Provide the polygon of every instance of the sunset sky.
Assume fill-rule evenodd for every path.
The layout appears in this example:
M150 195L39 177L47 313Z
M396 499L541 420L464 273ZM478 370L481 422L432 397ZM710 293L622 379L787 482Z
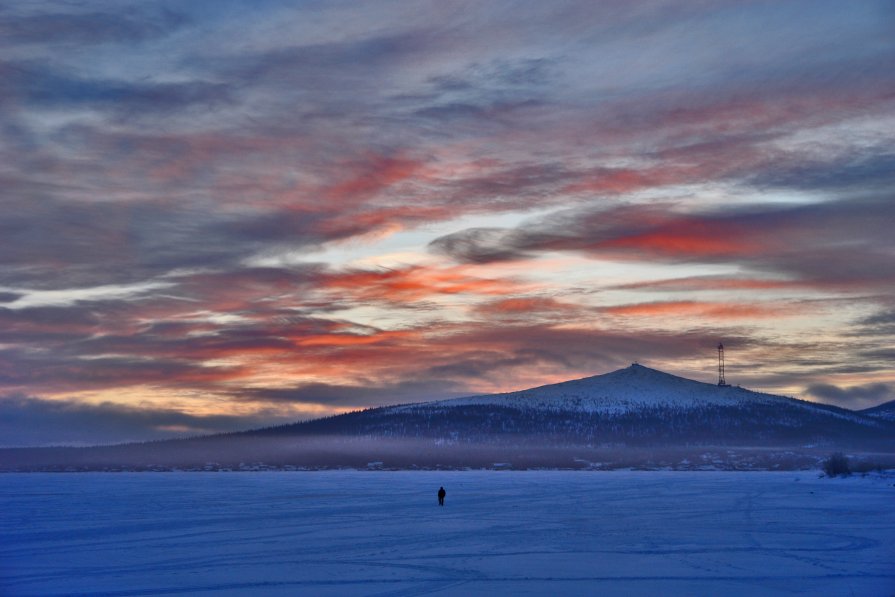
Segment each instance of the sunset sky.
M248 2L7 2L0 12L0 445L109 442L251 428L379 405L516 389L612 371L635 362L694 379L715 383L717 342L727 347L727 379L732 384L855 409L895 399L895 2L878 2Z

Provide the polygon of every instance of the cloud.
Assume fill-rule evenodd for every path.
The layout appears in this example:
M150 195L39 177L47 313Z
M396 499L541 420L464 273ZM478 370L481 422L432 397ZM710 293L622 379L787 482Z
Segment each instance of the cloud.
M360 168L356 166L350 170L348 177L333 184L323 192L325 198L342 204L360 202L367 198L404 181L417 177L424 168L424 163L416 160L399 157L389 157L381 155L372 155Z
M433 297L439 295L471 294L476 295L504 295L522 288L523 284L508 278L497 279L478 276L474 275L462 266L448 267L432 267L411 266L402 268L354 269L321 273L317 282L319 288L347 293L351 300L360 302L367 301L384 301L394 303L405 303Z
M89 404L71 401L51 400L17 394L0 396L0 439L3 447L21 447L55 445L95 445L193 436L212 433L238 431L287 422L273 415L238 416L234 415L193 415L172 409L129 407L109 403Z
M861 320L861 323L867 325L880 325L895 324L895 310L891 310L889 311L882 311L869 316Z
M381 386L338 385L319 383L312 383L290 388L258 388L240 392L240 399L277 404L283 403L294 404L326 405L328 407L341 407L360 408L426 401L456 397L464 395L463 387L452 381L433 379L425 380L407 380L392 384Z
M245 376L245 370L236 365L205 366L198 358L198 353L187 360L161 355L154 359L139 358L136 350L123 355L100 355L91 357L89 349L73 353L69 345L68 349L60 348L52 352L42 351L36 352L21 348L0 349L0 387L13 391L31 390L46 393L60 394L68 392L122 388L148 384L158 387L210 387L219 382ZM219 347L217 352L221 354L225 350Z
M893 39L886 27L892 12L876 4L686 5L652 1L602 4L419 3L414 11L396 6L179 4L175 13L158 6L20 3L1 10L0 171L0 381L6 390L55 397L134 390L134 385L221 398L244 397L248 409L318 400L328 410L412 394L523 387L648 360L687 368L722 335L751 355L750 379L795 389L805 378L781 374L758 345L804 354L803 373L822 383L842 371L885 371L893 279L890 184L895 146L886 135L893 111ZM816 346L783 340L773 317L802 309L806 335L825 338ZM391 263L408 252L414 265L371 269L357 263ZM835 313L806 299L854 301ZM578 256L593 257L593 267L579 267Z
M376 70L398 68L417 53L430 51L440 38L429 31L412 31L407 29L379 35L374 33L352 38L331 39L314 43L294 43L260 52L208 57L209 66L219 69L242 81L257 83L264 81L287 87L300 82L308 83L327 77L349 77L351 73L364 72L371 68ZM373 81L362 79L365 83L373 85Z
M85 106L112 111L116 115L131 118L142 118L149 114L180 111L197 105L206 110L231 101L229 87L225 84L202 81L192 81L180 83L156 82L135 82L120 80L89 78L80 78L26 65L8 64L2 68L10 84L0 96L0 105L14 102L25 104L31 109L50 108L78 109Z
M876 383L846 387L820 383L809 385L806 392L821 401L856 410L868 408L893 399L895 395L895 387L885 383Z
M891 153L889 147L873 147L861 152L850 151L845 155L837 156L827 160L803 161L793 160L777 162L764 168L748 183L761 187L783 187L812 190L832 190L857 189L861 192L867 193L879 190L887 192L895 181L895 153Z
M6 63L6 89L25 112L10 112L5 119L18 144L7 156L18 172L4 191L14 200L11 251L35 255L35 261L6 273L9 283L48 284L53 272L41 264L58 263L68 267L69 285L99 284L103 275L144 279L162 271L204 263L219 268L248 253L307 250L325 243L467 215L565 204L681 184L732 179L779 185L798 178L800 164L813 164L798 152L788 161L768 147L789 129L831 122L886 105L887 85L876 69L836 67L855 85L828 86L830 64L807 56L804 76L791 78L767 75L758 94L753 78L743 81L712 77L695 90L638 88L622 95L598 94L598 102L581 103L569 76L576 73L574 58L545 44L561 34L545 33L522 17L513 21L518 30L501 40L515 51L486 50L459 15L444 11L460 24L453 28L421 18L403 26L375 28L354 36L310 36L258 45L258 50L236 54L202 51L202 38L189 47L175 46L172 77L126 79L90 66L62 71L37 58ZM588 12L567 7L541 16L561 30L587 30L583 23L617 34L616 25L649 38L680 26L665 7L639 7ZM19 32L59 26L82 32L93 18L101 34L108 21L109 39L138 35L125 24L180 22L163 13L138 18L121 12L112 15L30 15L12 27ZM76 119L47 132L29 125L38 110L73 111L92 106L111 111L116 122ZM477 262L527 255L496 240L492 251L468 256ZM428 110L459 108L467 124L432 123ZM47 222L53 241L42 247L29 235L35 221ZM714 12L695 7L679 19L712 22ZM872 157L851 176L885 171L886 162L871 164ZM97 243L70 242L82 225ZM614 166L620 146L636 166ZM294 11L278 10L276 16L294 24L302 20ZM490 9L478 9L485 25L498 17ZM491 124L504 117L511 130L496 130ZM163 125L176 115L184 116L176 128ZM774 173L772 164L786 164L794 170ZM339 18L340 10L322 11L321 18ZM582 139L599 151L581 154ZM88 205L83 198L104 199L100 205ZM753 169L769 167L764 179ZM134 121L119 121L126 112Z
M80 308L36 307L20 309L12 309L0 307L0 325L4 330L4 337L7 342L28 343L35 342L47 347L65 340L79 340L99 331L101 320L99 316L94 310Z
M475 309L476 314L487 317L497 317L505 319L521 319L531 321L537 318L558 319L584 317L590 309L574 304L561 301L550 297L528 296L521 296L517 297L501 299L477 305Z
M559 213L515 229L469 229L436 239L429 245L432 250L462 262L485 263L526 258L552 251L572 251L599 258L674 263L730 263L818 285L862 288L885 286L895 280L895 269L887 248L890 244L886 221L891 210L888 200L853 199L797 206L753 206L706 212L683 212L669 205L629 205L588 211L580 210Z
M217 210L213 204L200 202L174 205L165 201L125 203L119 202L73 202L45 199L38 204L11 197L7 214L0 226L5 236L0 284L39 289L55 289L141 282L179 269L240 267L246 258L280 246L309 249L329 240L343 239L369 230L347 218L344 224L323 229L313 214L262 210L238 213Z
M37 12L30 14L0 13L0 44L7 46L22 44L42 45L46 44L78 46L111 43L133 44L142 41L166 36L190 22L185 16L168 10L157 11L151 8L130 6L127 15L111 12Z
M697 316L701 318L734 319L779 317L794 313L793 306L782 306L778 304L766 304L750 303L746 304L692 301L662 301L656 302L612 306L602 308L602 312L616 316L627 316L642 317L661 316L670 317Z
M690 292L728 290L768 290L802 288L806 286L805 282L777 279L717 276L693 276L693 277L653 280L620 284L613 286L612 289L660 292Z
M435 252L449 256L461 262L474 263L489 263L528 258L533 254L525 251L527 243L520 239L514 231L505 229L493 228L471 228L459 232L440 237L432 241L428 246Z

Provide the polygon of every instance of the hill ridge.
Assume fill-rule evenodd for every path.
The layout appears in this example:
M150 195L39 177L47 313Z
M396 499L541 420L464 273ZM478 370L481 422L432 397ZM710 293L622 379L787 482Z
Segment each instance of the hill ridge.
M810 409L816 404L788 397L750 390L737 386L720 386L683 377L634 363L628 367L597 375L519 390L384 407L397 410L424 405L435 407L449 407L480 405L510 406L518 408L536 408L555 410L567 407L594 413L615 414L632 409L664 407L673 408L698 408L709 405L730 406L745 403L771 403L782 401L807 404ZM845 418L854 412L838 409Z

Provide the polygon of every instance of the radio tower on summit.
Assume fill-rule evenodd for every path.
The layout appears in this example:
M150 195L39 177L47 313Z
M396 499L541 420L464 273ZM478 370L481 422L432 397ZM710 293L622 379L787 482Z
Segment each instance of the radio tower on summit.
M723 387L729 386L727 385L725 378L724 350L723 343L719 343L717 348L718 352L718 375L719 373L718 386Z

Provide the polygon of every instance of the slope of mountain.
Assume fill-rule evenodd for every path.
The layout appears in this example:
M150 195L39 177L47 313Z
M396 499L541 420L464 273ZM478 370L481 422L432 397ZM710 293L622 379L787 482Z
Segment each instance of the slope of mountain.
M657 409L691 410L709 407L740 408L758 405L771 406L796 406L812 411L820 408L832 416L859 422L863 418L843 409L828 409L822 405L769 394L755 392L739 387L708 384L672 375L634 363L629 367L606 374L513 392L456 399L427 403L431 407L453 407L486 405L549 411L574 411L612 416L639 411ZM419 405L392 407L396 412Z
M871 408L865 409L857 412L863 415L887 421L895 422L895 400L892 400Z
M892 427L886 422L840 408L728 386L721 387L682 378L636 364L611 373L521 391L379 408L270 430L275 433L319 433L390 437L436 437L461 442L490 443L545 443L550 445L639 444L686 445L690 444L745 445L827 443L844 439L857 444L893 436Z

